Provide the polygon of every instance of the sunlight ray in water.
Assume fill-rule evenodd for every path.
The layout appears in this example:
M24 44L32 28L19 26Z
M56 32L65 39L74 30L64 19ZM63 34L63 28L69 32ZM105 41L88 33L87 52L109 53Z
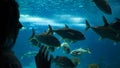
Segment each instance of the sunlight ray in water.
M20 15L20 19L21 23L25 24L29 23L29 24L34 26L35 25L46 25L51 24L53 26L64 26L65 23L60 23L62 22L58 23L60 22L55 19L57 18L53 19L45 18L32 16L28 15ZM68 25L80 26L84 26L86 25L82 23L80 23L84 21L84 18L77 17L69 15L62 15L58 17L62 18L59 20L68 20L72 23L68 23ZM28 26L29 26L29 25L28 24Z

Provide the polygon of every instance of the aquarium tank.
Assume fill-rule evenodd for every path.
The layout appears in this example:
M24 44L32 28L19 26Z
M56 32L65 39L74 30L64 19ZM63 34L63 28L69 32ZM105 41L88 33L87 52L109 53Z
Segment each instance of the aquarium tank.
M23 68L36 68L35 60L34 58L38 51L39 51L39 47L37 46L32 45L29 39L32 34L32 29L34 29L35 33L35 35L44 33L48 31L53 32L49 34L51 34L60 41L60 45L59 47L55 47L55 50L50 52L54 57L54 58L58 56L63 56L69 58L72 62L74 64L76 63L75 67L70 67L71 63L63 67L58 64L62 64L65 65L65 62L69 62L66 60L60 60L58 61L63 61L63 63L56 64L56 62L51 62L51 68L120 68L120 0L15 0L17 1L19 5L20 17L20 21L23 26L20 31L14 48L12 49L14 50L16 55L20 61L22 65ZM48 45L47 45L41 41L38 42L43 45L50 46ZM48 28L51 26L52 30ZM51 44L56 44L53 42L51 42ZM50 38L49 39L53 41L55 41Z

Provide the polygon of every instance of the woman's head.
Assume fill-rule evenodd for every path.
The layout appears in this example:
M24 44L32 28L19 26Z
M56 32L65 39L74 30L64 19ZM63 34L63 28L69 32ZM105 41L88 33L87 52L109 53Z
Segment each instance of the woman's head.
M20 17L18 5L16 1L14 0L0 0L0 48L9 48L13 47L14 44L16 40L19 30L22 26L20 22L19 21L19 17Z

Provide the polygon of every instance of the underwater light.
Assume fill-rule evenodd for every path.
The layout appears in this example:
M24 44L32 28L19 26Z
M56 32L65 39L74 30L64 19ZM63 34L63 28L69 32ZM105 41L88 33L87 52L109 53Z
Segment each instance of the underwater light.
M26 27L33 26L37 26L42 25L47 26L49 24L53 26L65 26L63 25L67 23L62 23L59 21L63 19L58 20L57 18L53 19L50 19L41 17L37 17L28 15L20 15L20 21L22 24L28 26ZM80 23L84 21L84 18L76 17L69 15L63 15L60 17L66 17L68 21L69 19L70 22L66 24L70 25L81 26L86 26L82 23Z
M20 15L20 21L23 22L28 22L41 23L47 23L45 24L52 22L50 23L55 23L53 20L45 18L32 16L28 15Z
M72 24L84 22L83 21L86 19L81 17L71 15L69 14L64 14L62 15L55 15L55 17L58 17L56 18L60 20L58 21L65 21Z
M85 21L84 20L84 18L77 17L73 17L72 19L71 17L71 21L77 23Z
M29 24L28 26L31 25L46 25L50 24L54 26L61 26L61 24L55 22L54 20L46 18L38 17L27 15L20 15L20 19L21 23L26 24L30 23Z
M86 24L74 24L74 26L86 27Z

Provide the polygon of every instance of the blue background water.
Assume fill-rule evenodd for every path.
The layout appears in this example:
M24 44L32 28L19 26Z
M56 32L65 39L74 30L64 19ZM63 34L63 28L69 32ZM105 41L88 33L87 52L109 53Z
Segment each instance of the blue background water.
M112 15L108 15L104 13L96 7L96 5L90 0L17 0L18 4L19 4L20 16L20 21L23 25L24 27L25 28L20 30L14 49L15 53L21 62L23 67L24 68L35 68L34 58L34 54L29 57L25 56L22 60L21 57L21 56L29 51L38 51L39 49L38 47L32 46L28 40L31 34L31 28L34 27L37 35L37 33L45 32L44 31L49 27L46 25L50 24L52 25L54 29L56 29L64 27L64 24L66 24L71 28L76 29L82 32L82 34L86 26L85 25L85 20L87 19L90 23L90 25L94 26L103 25L103 23L102 16L104 15L107 19L109 23L111 23L115 20L114 17L116 17L120 18L120 14L119 16L120 10L120 1L118 0L107 0L107 1L110 5L112 9ZM80 64L76 67L79 68L88 68L88 64L95 63L99 65L100 67L101 68L120 68L120 43L117 43L115 46L113 41L108 39L99 40L99 35L98 35L90 29L88 31L84 33L86 39L75 43L74 44L70 44L71 50L79 48L79 47L84 48L90 48L92 53L93 54L84 54L80 56L79 55L80 60ZM59 55L63 55L68 57L71 58L71 56L63 53L62 49L55 49L57 50L53 53L52 53L54 56ZM58 36L56 34L56 37L60 39L62 42L62 39ZM57 67L52 64L52 68L57 68Z

